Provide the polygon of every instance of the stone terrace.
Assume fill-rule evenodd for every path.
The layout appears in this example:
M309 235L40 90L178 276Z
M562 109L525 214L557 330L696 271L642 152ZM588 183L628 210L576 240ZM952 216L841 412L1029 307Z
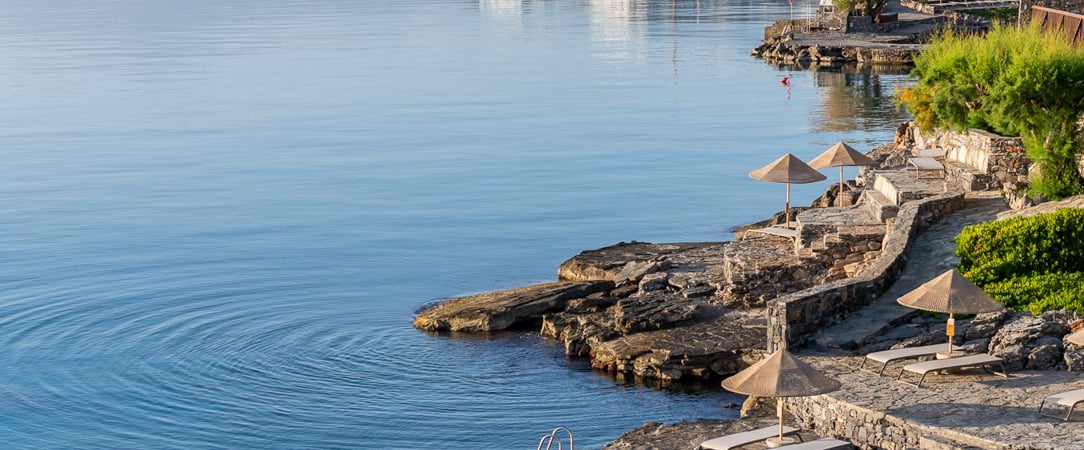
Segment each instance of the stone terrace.
M1084 449L1084 424L1078 411L1071 422L1039 416L1037 410L1043 397L1067 390L1084 388L1084 373L1064 371L1029 371L1011 372L1008 379L979 370L969 370L956 374L928 376L921 389L894 380L900 365L890 365L884 377L855 369L862 362L859 357L848 358L802 355L802 359L840 381L843 386L841 390L827 395L788 399L787 404L803 429L815 429L820 435L849 437L861 448L874 448L862 442L877 442L876 448L895 450L912 448L933 449L973 448L986 449Z

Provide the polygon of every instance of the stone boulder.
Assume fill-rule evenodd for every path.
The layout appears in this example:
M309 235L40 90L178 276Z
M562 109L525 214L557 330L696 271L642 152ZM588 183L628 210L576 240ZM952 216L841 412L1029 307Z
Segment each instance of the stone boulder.
M1063 338L1064 356L1064 360L1067 370L1074 371L1084 371L1084 346L1082 346L1068 341L1068 334ZM1084 319L1077 319L1069 324L1070 334L1084 329Z
M638 285L639 290L637 294L642 295L652 292L664 290L670 287L668 281L670 277L670 274L663 272L656 272L645 275L639 280Z
M1037 317L1025 314L1017 315L1008 320L991 339L989 345L989 353L1004 359L1006 369L1012 371L1024 369L1039 370L1055 369L1063 363L1063 353L1062 338L1069 332L1065 322L1059 320L1054 312L1049 312Z
M1067 340L1063 340L1064 352L1063 358L1067 370L1074 371L1084 371L1084 346L1082 346L1068 342Z
M1001 327L1005 320L1012 315L1011 311L1007 309L997 312L978 314L973 318L962 322L958 325L959 333L967 341L992 338Z

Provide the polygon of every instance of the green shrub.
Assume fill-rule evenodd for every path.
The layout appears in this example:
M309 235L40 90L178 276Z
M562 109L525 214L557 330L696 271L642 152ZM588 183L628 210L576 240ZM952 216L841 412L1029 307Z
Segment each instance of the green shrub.
M1080 272L1072 273L1051 273L1035 276L1014 278L987 284L983 288L988 295L1016 311L1029 311L1034 315L1040 314L1044 311L1062 309L1071 310L1084 313L1084 273Z
M1084 272L1084 209L1074 208L1064 208L1051 213L984 223L966 227L956 239L956 253L960 258L959 269L964 276L981 287L991 283L1017 278L1052 273Z
M956 253L960 258L959 269L962 274L996 300L1017 311L1030 311L1035 314L1054 309L1066 309L1084 312L1084 208L1063 208L1051 213L1027 217L1020 217L968 226L956 237Z

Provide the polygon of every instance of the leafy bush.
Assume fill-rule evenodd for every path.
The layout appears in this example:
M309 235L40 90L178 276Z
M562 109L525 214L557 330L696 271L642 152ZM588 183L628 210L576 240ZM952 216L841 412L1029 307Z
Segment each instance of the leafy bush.
M1072 309L1084 312L1084 208L1063 208L1051 213L1027 217L1020 217L968 226L956 237L956 253L960 258L959 271L968 279L981 287L995 299L1017 310L1030 310L1034 313L1049 309Z
M1019 277L988 284L983 288L988 295L1016 311L1028 310L1034 315L1040 315L1043 311L1063 309L1084 313L1084 273L1080 272L1072 273L1052 273L1028 277Z
M1050 273L1073 272L1084 272L1084 208L1063 208L1051 213L1027 217L1019 217L967 226L956 239L956 253L961 259L959 269L965 277L980 286L1012 278Z

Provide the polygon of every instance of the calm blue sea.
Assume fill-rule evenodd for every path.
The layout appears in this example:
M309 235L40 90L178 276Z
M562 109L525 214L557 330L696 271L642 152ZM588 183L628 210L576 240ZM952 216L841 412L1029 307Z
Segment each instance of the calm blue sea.
M643 422L735 417L723 404L740 399L719 390L659 389L615 380L563 355L561 347L534 334L458 337L429 335L410 328L415 311L433 300L554 280L558 264L579 252L629 240L664 242L729 240L731 227L764 218L783 207L785 186L751 180L746 174L789 151L808 160L842 139L864 151L889 140L901 117L889 101L893 87L907 81L902 75L862 75L784 70L747 56L771 21L808 14L808 0L682 0L0 0L0 440L4 448L317 449L535 448L541 435L559 425L572 429L580 448L596 449ZM808 204L828 183L794 187L794 204Z

